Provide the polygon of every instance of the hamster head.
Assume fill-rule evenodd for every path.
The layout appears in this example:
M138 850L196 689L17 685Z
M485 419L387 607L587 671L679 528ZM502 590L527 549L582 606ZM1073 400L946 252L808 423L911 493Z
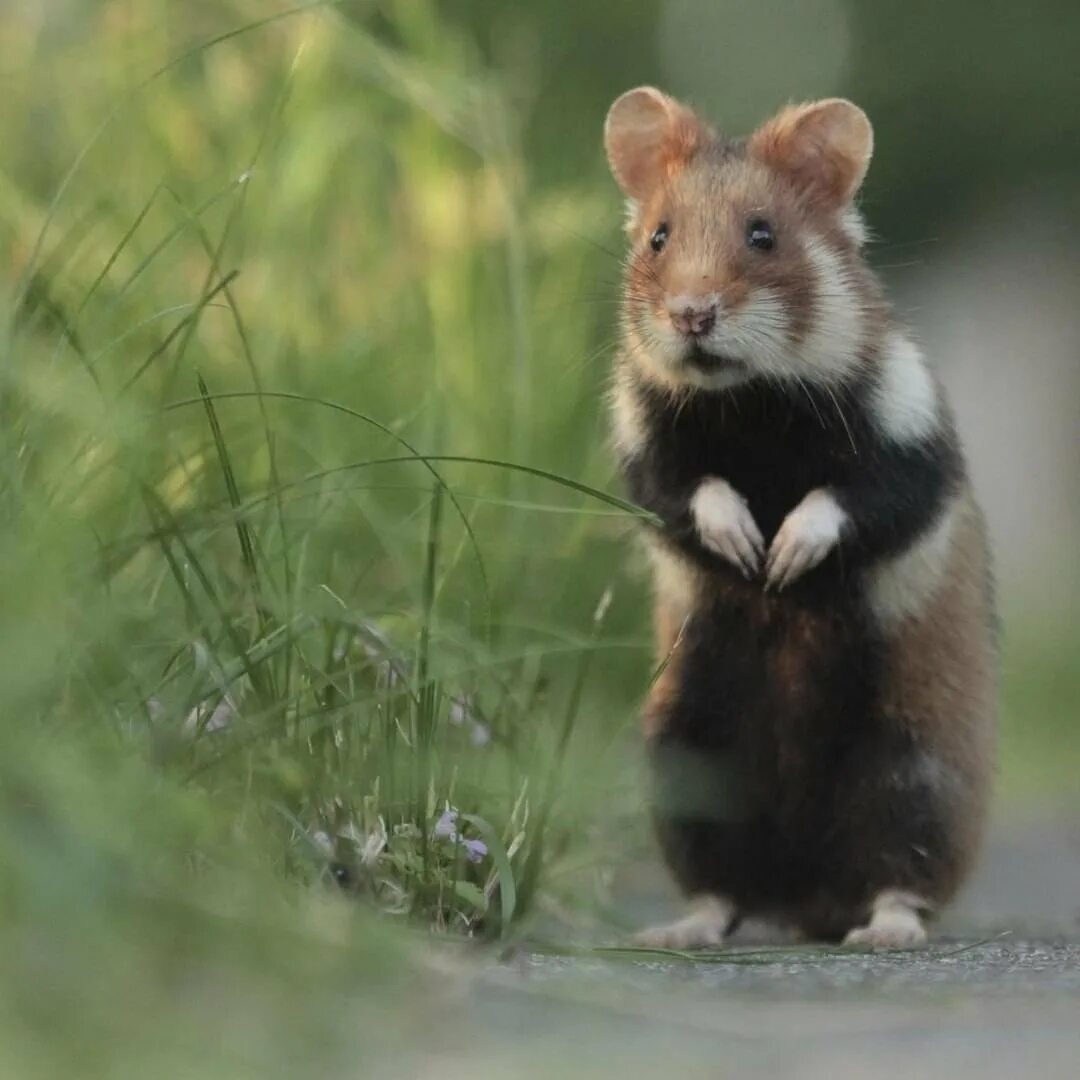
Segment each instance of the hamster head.
M630 202L627 228L631 246L625 277L624 312L630 355L649 376L674 390L695 387L718 390L757 378L820 384L844 382L860 370L879 304L875 285L861 258L862 225L852 203L865 175L872 152L872 129L864 112L849 101L833 99L785 108L745 140L730 140L716 134L687 107L654 88L629 90L612 104L605 125L605 146L613 175Z

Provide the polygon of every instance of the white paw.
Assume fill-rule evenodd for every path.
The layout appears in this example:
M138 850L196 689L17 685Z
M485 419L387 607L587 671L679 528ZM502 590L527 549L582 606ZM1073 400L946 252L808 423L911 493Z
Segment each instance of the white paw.
M721 947L735 919L735 911L730 903L719 898L708 898L700 901L696 909L683 918L672 923L647 929L634 936L634 943L641 947L657 949L686 950Z
M648 928L636 934L633 940L637 946L644 948L676 950L678 951L722 947L726 935L722 930L713 926L690 924L688 920L680 920L670 924Z
M851 930L844 938L843 946L870 951L917 948L927 944L927 934L918 915L911 910L895 910L876 913L868 925Z
M764 555L764 541L744 498L721 478L706 478L700 485L691 500L691 510L702 545L735 565L748 579L758 572Z
M771 544L766 569L766 587L780 589L793 582L822 561L837 544L849 519L846 513L826 489L814 489L786 517Z

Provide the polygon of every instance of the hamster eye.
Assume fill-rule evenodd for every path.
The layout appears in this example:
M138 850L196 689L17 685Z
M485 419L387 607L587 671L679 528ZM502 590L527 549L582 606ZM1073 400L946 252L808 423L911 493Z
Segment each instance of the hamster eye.
M669 226L666 222L662 222L651 235L649 241L650 246L654 253L658 253L662 251L666 245L670 231Z
M765 252L773 250L776 242L775 234L771 225L765 220L761 218L753 218L748 222L746 234L746 243L752 249Z

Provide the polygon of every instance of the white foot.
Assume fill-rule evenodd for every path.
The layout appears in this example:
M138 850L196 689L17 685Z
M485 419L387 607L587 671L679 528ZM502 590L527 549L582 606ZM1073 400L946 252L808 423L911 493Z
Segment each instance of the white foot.
M641 947L661 949L687 950L722 946L726 936L735 921L736 912L733 904L728 900L717 897L703 897L695 901L693 910L683 918L672 923L647 929L634 936L634 942Z
M927 906L918 897L894 890L888 890L879 894L874 902L870 922L865 926L853 929L846 935L843 944L848 947L870 951L880 950L916 948L926 944L928 937L919 912Z

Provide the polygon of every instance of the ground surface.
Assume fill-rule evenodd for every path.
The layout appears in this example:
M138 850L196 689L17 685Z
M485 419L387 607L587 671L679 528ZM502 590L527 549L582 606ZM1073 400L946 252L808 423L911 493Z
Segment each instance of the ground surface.
M973 947L950 942L919 953L879 956L737 951L727 960L695 963L604 961L530 955L514 969L489 974L477 996L475 1013L493 1039L510 1027L521 1035L523 1048L544 1059L548 1074L645 1076L668 1070L680 1077L743 1075L818 1077L1074 1077L1080 1074L1080 945L1003 940ZM504 1075L546 1075L519 1065Z
M1072 822L1043 821L994 831L980 871L927 950L879 955L773 945L737 944L725 952L689 961L668 957L583 951L571 956L525 948L484 970L459 1003L471 1034L458 1049L487 1076L723 1077L738 1076L833 1078L857 1077L1048 1078L1080 1076L1080 861ZM640 868L623 883L627 909L637 919L672 914L671 896L659 892L656 868Z

